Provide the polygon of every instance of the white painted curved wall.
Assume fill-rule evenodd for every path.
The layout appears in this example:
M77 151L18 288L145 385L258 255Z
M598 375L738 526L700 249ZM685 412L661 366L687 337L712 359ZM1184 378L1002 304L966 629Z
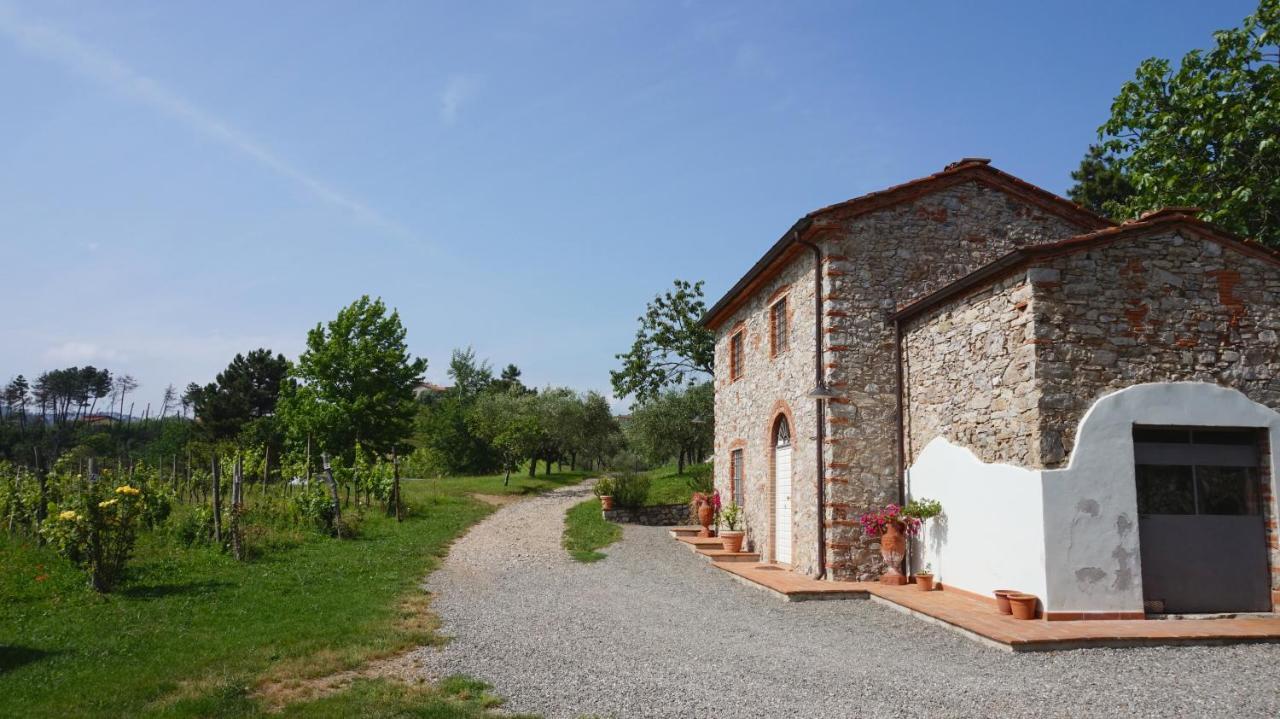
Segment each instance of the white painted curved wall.
M908 489L910 497L935 499L942 503L944 515L927 523L916 548L913 569L931 565L937 579L946 585L986 595L996 589L1015 589L1045 597L1045 556L1042 497L1040 472L1014 466L983 463L970 451L938 436L927 445L909 471Z
M1270 467L1280 467L1280 413L1252 401L1239 391L1209 383L1178 382L1135 385L1099 398L1081 420L1068 466L1057 470L1036 470L983 462L966 449L939 437L929 443L909 470L907 479L910 496L938 499L945 512L917 543L916 568L930 562L938 579L946 585L985 594L997 588L1019 589L1041 597L1046 611L1097 612L1142 612L1142 587L1132 429L1135 424L1266 428L1270 436Z

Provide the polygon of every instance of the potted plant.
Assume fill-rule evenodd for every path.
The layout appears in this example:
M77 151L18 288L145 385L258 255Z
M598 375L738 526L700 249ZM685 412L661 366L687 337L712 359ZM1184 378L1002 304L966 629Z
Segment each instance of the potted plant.
M925 523L938 516L942 513L942 506L940 502L926 498L912 498L901 511L905 521L910 522L914 521L917 530L909 536L916 537L923 531ZM933 588L933 580L932 573L928 571L929 587L919 587L927 592ZM921 573L916 571L917 578Z
M712 527L720 508L720 497L717 490L711 493L697 492L693 493L691 504L698 522L702 528L698 535L699 537L706 538L715 536L715 531Z
M1036 596L1019 592L1015 592L1007 596L1011 609L1013 617L1020 620L1030 620L1036 618L1038 598Z
M925 569L916 571L915 575L917 588L923 591L932 591L934 587L934 578L930 564L926 564Z
M719 532L723 549L727 552L741 553L745 533L737 528L741 514L741 508L735 503L731 503L720 511L720 522L726 527Z
M889 504L885 508L862 514L859 521L865 536L880 539L882 558L886 565L886 571L879 580L884 584L901 585L907 583L907 579L901 571L900 566L906 554L907 538L918 533L920 526L920 519L903 515L902 508L895 504Z
M594 494L599 498L603 511L607 511L612 510L614 501L612 496L615 488L615 481L610 477L603 477L596 482L593 488Z

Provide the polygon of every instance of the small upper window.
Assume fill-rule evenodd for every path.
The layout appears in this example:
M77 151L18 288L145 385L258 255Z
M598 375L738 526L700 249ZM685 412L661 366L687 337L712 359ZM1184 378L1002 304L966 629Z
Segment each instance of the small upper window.
M743 373L743 368L744 332L740 330L732 335L730 339L729 353L730 377L731 381L735 381L741 377Z
M789 345L789 340L787 306L787 297L783 296L770 306L771 354L775 356L786 351Z

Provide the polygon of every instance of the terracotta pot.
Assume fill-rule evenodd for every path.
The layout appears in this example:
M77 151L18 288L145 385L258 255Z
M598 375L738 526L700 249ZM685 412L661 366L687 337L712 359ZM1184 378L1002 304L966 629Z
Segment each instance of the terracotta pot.
M1038 600L1036 596L1022 593L1010 593L1007 598L1010 605L1013 617L1020 620L1030 620L1036 618Z
M718 533L722 541L722 546L724 551L737 553L742 551L742 547L745 533L743 531L731 530L723 530Z
M599 497L602 507L603 511L608 511L614 509L614 501L612 496L607 495L603 495Z
M698 536L704 538L716 536L710 526L714 520L714 510L712 506L708 504L700 504L698 508L698 521L702 528Z
M893 521L887 525L884 533L880 538L882 558L886 565L886 572L881 578L882 583L895 584L906 584L906 578L899 569L906 552L906 539L903 522Z
M927 574L915 574L917 588L922 591L932 591L934 587L934 579L933 575Z
M1012 613L1011 607L1008 599L1008 595L1020 593L1015 590L1002 589L993 591L996 599L998 613L1007 615Z

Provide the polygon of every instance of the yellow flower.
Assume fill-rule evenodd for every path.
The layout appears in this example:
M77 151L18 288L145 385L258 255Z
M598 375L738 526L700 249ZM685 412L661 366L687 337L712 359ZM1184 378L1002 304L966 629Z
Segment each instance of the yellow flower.
M65 521L74 521L79 519L79 515L75 511L71 510L64 510L59 515L59 519Z
M106 509L116 504L118 500L113 498L113 499L103 501L98 504L99 508Z
M132 496L137 496L140 494L140 490L128 485L123 485L116 488L115 492L118 494Z

